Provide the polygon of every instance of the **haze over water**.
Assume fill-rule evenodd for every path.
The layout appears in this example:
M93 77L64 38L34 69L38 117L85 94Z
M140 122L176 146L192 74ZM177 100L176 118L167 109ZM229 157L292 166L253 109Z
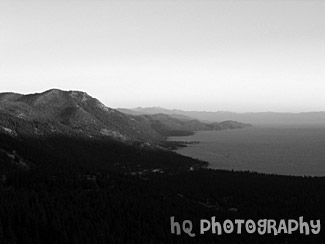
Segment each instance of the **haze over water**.
M238 170L242 171L246 170L273 174L307 176L325 176L325 126L282 126L284 127L275 126L271 127L255 126L249 128L219 131L201 131L192 136L182 137L172 137L168 140L183 141L199 141L199 144L192 144L185 148L181 148L176 151L181 154L209 162L209 168L217 169Z

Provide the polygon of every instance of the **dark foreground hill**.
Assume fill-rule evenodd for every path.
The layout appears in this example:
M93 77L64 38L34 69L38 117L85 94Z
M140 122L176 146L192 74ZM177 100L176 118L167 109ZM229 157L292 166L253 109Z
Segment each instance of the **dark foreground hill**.
M324 243L325 237L323 221L325 221L325 178L279 176L242 172L218 171L198 168L203 162L181 156L169 151L135 147L115 141L99 140L84 140L80 138L26 138L22 140L6 135L0 135L0 243L6 244L81 243L256 243ZM312 234L307 236L296 232L292 234L249 234L244 231L241 235L235 233L218 235L208 232L203 235L199 234L199 220L215 217L219 221L241 219L248 220L271 219L278 220L298 219L301 215L305 221L320 219L322 231L316 235ZM170 219L173 215L176 221L192 220L195 237L191 237L184 233L178 236L171 234L170 227Z
M323 221L325 221L325 178L277 176L245 172L219 171L200 168L204 162L185 157L169 151L128 145L117 141L100 140L65 137L29 138L18 139L8 135L0 134L0 243L34 244L49 243L204 243L323 243L325 239ZM301 215L307 221L321 219L322 231L318 234L304 235L296 232L292 235L281 233L275 236L271 234L262 235L256 234L213 234L209 231L203 235L198 234L200 219L210 219L215 216L218 221L241 219L248 220L271 219L278 220L298 219ZM183 232L179 237L170 233L170 219L173 215L176 221L191 220L196 237L191 237Z

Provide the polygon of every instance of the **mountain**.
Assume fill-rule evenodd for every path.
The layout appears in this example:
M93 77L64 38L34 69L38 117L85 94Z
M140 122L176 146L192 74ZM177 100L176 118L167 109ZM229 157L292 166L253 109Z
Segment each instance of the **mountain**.
M177 117L165 114L159 113L161 114L143 115L132 115L133 118L141 123L151 127L155 131L164 136L181 136L192 135L195 131L210 130L221 130L230 129L243 128L251 126L250 124L246 124L235 121L224 121L219 123L217 122L211 123L207 123L200 121L196 119L192 119L188 117L184 117L187 119L181 119L180 120L181 116Z
M52 89L42 93L38 93L25 95L14 93L0 93L0 129L1 131L14 136L39 136L60 135L79 136L114 139L126 142L134 141L138 141L146 143L155 143L163 139L157 132L122 113L114 109L108 108L98 100L88 95L87 93L78 91L64 91L57 89Z
M172 110L165 109L158 107L146 108L138 107L133 109L121 108L117 108L117 110L123 113L133 115L141 115L160 114L168 114L170 117L178 119L187 120L192 120L193 118L182 114L172 113Z
M211 122L220 121L230 120L235 121L240 121L244 123L249 123L255 125L324 125L325 117L325 111L315 112L291 113L265 112L247 113L240 113L220 111L213 112L203 111L186 111L174 109L173 110L157 107L152 107L146 108L138 107L133 109L124 109L118 108L119 111L131 114L143 115L144 114L157 114L162 113L170 115L176 114L180 116L185 116L203 121L207 121Z

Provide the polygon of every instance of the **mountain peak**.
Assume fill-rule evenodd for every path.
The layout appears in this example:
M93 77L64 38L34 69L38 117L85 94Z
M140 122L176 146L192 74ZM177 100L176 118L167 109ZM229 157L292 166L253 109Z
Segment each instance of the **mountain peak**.
M57 93L66 92L62 90L57 88L53 88L48 90L47 90L41 93L44 93L42 94L47 93Z

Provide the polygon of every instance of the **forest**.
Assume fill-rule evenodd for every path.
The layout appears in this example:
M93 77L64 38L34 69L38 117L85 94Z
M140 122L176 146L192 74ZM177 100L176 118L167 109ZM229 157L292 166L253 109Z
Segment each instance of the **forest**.
M26 138L20 140L4 135L0 135L0 236L0 243L6 244L71 243L207 243L324 243L325 237L323 229L325 198L325 177L296 177L260 174L252 172L242 172L204 169L205 162L182 156L168 150L144 148L111 141L89 140L77 138L56 137L43 139L35 138ZM170 216L174 216L178 220L190 220L197 224L202 219L208 219L214 216L221 221L227 219L298 219L301 215L306 220L321 220L322 228L319 234L306 236L298 233L274 235L243 234L215 235L208 233L191 238L187 234L175 235L170 232ZM20 166L22 158L29 169ZM194 225L193 232L199 233L198 226ZM8 152L17 156L8 158Z

